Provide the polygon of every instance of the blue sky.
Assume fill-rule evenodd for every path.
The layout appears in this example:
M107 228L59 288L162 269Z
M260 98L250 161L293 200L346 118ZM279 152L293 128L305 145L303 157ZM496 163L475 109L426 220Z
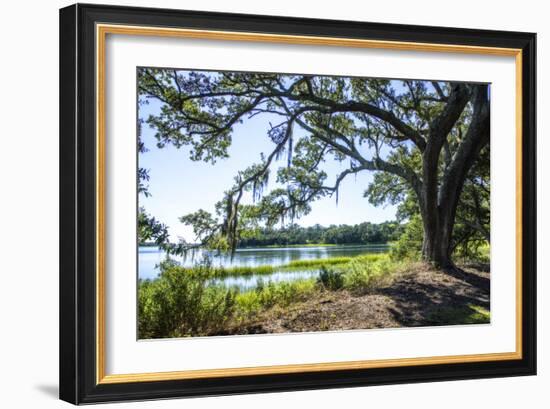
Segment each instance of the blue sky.
M168 226L171 237L174 241L181 237L188 241L194 241L192 229L180 223L178 217L203 209L214 214L214 206L223 196L223 192L233 185L236 173L252 164L260 162L261 152L268 154L274 147L266 132L269 128L269 119L258 116L235 127L228 159L219 160L214 164L190 161L187 148L176 149L170 144L161 149L156 147L155 131L145 123L142 128L142 139L148 151L139 155L139 166L148 169L150 177L149 186L150 197L139 196L139 205L145 207L146 211ZM396 206L374 207L362 196L373 176L373 172L361 172L355 176L348 176L341 184L337 204L335 197L321 199L313 203L311 213L294 222L303 226L318 224L327 226L333 224L355 224L367 221L377 223L395 219ZM348 162L339 163L330 159L323 168L329 176L327 183L333 183L335 176L347 167ZM149 105L139 106L139 117L144 120L151 114L158 112L159 104L152 101ZM275 162L271 170L274 176L277 168L286 165L287 158L284 154L279 162ZM272 190L276 183L271 181L266 191ZM247 197L242 203L252 203L251 198Z

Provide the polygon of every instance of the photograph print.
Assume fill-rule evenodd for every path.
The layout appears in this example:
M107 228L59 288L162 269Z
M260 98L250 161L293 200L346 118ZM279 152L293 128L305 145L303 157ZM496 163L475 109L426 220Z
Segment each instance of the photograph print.
M425 80L200 70L183 68L137 67L137 143L138 339L149 339L378 329L387 328L490 324L490 84Z

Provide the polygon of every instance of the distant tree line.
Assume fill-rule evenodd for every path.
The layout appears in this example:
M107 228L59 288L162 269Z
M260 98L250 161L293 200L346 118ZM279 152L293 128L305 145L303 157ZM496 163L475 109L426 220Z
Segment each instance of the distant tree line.
M241 236L239 243L239 247L245 247L279 245L320 244L360 244L383 243L397 240L400 236L403 230L403 226L396 222L387 222L376 224L368 222L354 225L332 225L325 227L318 224L307 227L302 227L296 224L292 224L288 226L280 228L260 228L244 232Z

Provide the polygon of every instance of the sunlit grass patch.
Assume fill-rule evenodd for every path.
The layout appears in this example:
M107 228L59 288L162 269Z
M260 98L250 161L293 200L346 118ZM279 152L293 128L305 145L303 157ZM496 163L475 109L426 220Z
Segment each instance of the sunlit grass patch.
M369 254L357 256L347 256L313 259L295 260L283 265L238 266L236 267L211 267L212 274L214 278L236 277L240 276L263 275L268 275L277 272L290 272L298 270L310 270L319 269L324 266L327 267L331 266L344 265L354 260L359 260L360 263L373 262L387 258L384 252L379 254ZM182 268L182 269L192 274L193 268Z
M245 248L257 248L255 247L262 248L292 248L313 247L332 247L339 246L339 244L323 243L306 243L304 244L282 244L262 245L256 246L242 247Z
M348 262L354 257L343 256L341 257L336 257L317 259L294 260L287 264L281 267L284 269L301 268L313 268L323 266L330 266L334 265L343 264Z
M213 270L214 275L216 278L231 277L243 276L258 275L265 275L274 273L277 269L271 265L261 265L259 266L246 266L228 267L230 268L222 267L214 267Z
M442 308L435 311L429 316L428 321L436 325L454 325L477 324L483 324L490 323L490 311L478 305L469 304L465 306L449 307Z
M331 273L327 272L326 282L330 284L329 281L342 280L342 285L338 288L343 288L358 293L364 293L391 282L395 273L399 271L401 267L401 263L393 261L389 258L387 254L368 254L355 257L348 262L335 268L335 271ZM332 284L324 287L328 289L334 289Z
M306 279L287 282L282 282L274 283L272 282L264 283L260 281L254 289L247 291L241 292L236 295L237 315L240 318L248 318L260 311L275 306L285 307L293 303L305 300L318 290L314 279Z

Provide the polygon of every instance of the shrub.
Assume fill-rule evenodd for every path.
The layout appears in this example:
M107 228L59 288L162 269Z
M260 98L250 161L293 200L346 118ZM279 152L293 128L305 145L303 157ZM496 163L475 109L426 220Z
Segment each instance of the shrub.
M423 237L424 232L423 229L422 221L419 215L413 215L405 227L403 232L397 241L393 243L390 252L390 256L392 260L419 260L421 256Z
M392 274L397 270L398 264L385 257L379 259L375 261L371 261L364 257L357 257L345 266L344 281L344 287L352 291L364 293L372 290L375 288L387 283L391 278Z
M334 291L339 290L344 287L344 277L341 272L337 272L324 266L322 266L317 282L321 285L326 289Z
M305 300L315 289L315 280L297 280L290 282L281 282L277 283L269 282L265 285L263 287L261 291L257 292L259 296L259 301L262 307L267 308L277 305L283 307L287 306L292 303Z
M456 246L454 250L453 255L457 260L461 260L463 262L473 262L490 263L490 245L486 240L482 239L475 239L475 238L463 242Z
M307 279L305 280L298 280L290 282L283 282L275 283L270 281L266 283L260 280L254 290L240 293L236 295L237 315L239 319L249 318L260 311L276 306L285 307L293 303L306 300L310 295L316 291L315 279Z
M241 293L236 295L236 302L237 318L242 320L243 319L248 319L252 317L256 314L262 309L262 305L260 300L260 296L258 291L254 290Z
M169 262L163 262L161 266L161 274L157 279L140 281L138 291L138 329L140 338L182 337L186 336L209 335L219 332L232 316L235 304L235 291L222 287L208 284L213 275L210 263L198 264L192 269L184 269Z

